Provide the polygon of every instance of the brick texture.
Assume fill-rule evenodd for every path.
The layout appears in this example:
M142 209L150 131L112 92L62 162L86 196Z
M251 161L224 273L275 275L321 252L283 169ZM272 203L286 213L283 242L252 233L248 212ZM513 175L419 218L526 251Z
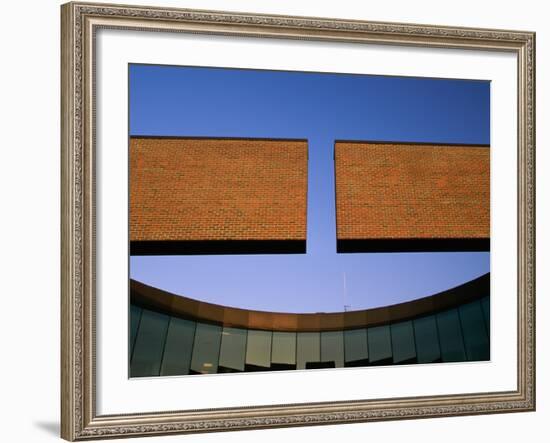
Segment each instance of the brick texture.
M337 142L335 146L336 197L337 217L337 240L396 239L488 239L490 230L490 183L489 148L481 146L462 146Z
M132 137L130 143L130 241L151 241L300 240L305 241L306 232L307 164L307 141L242 139L160 138Z

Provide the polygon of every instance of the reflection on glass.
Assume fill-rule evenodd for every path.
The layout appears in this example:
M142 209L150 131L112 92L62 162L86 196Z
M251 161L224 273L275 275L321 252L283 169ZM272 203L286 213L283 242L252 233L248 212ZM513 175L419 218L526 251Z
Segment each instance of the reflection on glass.
M165 345L161 371L161 375L184 375L189 373L196 325L195 322L174 317L172 317L169 326Z
M487 334L490 339L490 329L491 331L490 324L490 297L488 296L486 297L485 297L481 300L481 304L483 312Z
M467 358L471 361L485 360L489 360L489 341L485 326L485 322L480 301L475 301L459 307L459 311L463 334Z
M222 336L219 363L220 367L237 371L243 371L245 366L245 360L247 337L247 330L243 329L224 327L223 329Z
M166 315L143 309L134 348L131 364L131 377L152 376L158 376L160 372L161 361L169 320L171 318Z
M369 353L369 359L371 363L382 364L391 363L392 353L390 327L388 326L379 326L377 327L369 328L367 332Z
M130 328L129 347L130 351L129 355L132 356L139 325L141 317L142 309L134 305L131 305L130 310Z
M436 314L436 318L439 332L442 360L444 362L449 362L466 361L466 355L462 338L462 332L457 309L453 309Z
M271 351L272 333L271 331L255 330L249 330L248 335L246 355L246 364L255 367L269 368L271 364Z
M218 368L218 362L221 339L222 328L220 326L203 323L197 323L191 363L191 370L196 373L207 374L217 373Z
M367 329L354 329L344 331L345 358L346 366L353 366L355 361L356 364L367 364L366 360L368 359L367 334Z
M407 321L394 324L391 325L391 337L393 356L393 363L412 363L416 361L416 348L414 340L414 333L412 321Z
M435 316L429 316L415 319L413 323L416 346L417 359L418 363L429 363L441 361L441 354L440 350L437 326Z
M347 330L312 332L287 332L243 329L197 322L167 315L132 305L130 309L129 327L130 377L247 371L306 369L411 363L451 362L488 360L490 356L490 298L486 297L436 314L376 327Z
M316 363L320 362L320 333L316 332L305 332L297 334L297 369L306 369L307 363Z
M344 336L343 331L328 331L321 333L321 362L334 362L335 367L344 367Z
M273 332L272 352L271 361L273 365L281 365L296 366L296 333L290 332Z

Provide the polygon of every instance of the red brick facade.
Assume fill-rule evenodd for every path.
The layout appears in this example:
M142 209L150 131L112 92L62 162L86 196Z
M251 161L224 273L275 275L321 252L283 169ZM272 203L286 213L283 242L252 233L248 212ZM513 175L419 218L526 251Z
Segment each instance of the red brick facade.
M490 228L490 185L489 148L481 146L452 146L442 145L336 142L335 149L337 240L438 239L488 239Z
M307 140L298 140L175 138L132 137L130 141L130 238L132 242L155 241L305 241L306 235L307 163Z
M307 140L229 139L146 137L132 137L130 143L130 239L133 244L158 244L151 253L198 253L187 249L189 241L199 245L199 253L214 242L241 242L259 242L260 253L268 242L276 244L277 252L305 252L307 200ZM377 250L376 242L432 240L446 240L449 250L469 249L454 240L488 240L490 228L490 186L489 147L476 146L347 142L335 142L336 211L338 251L355 252L340 246L352 242L363 242L357 251L367 245L367 250ZM167 252L166 247L185 243L185 248ZM422 245L415 250L431 250L431 246ZM289 251L288 246L280 247L285 242L295 244Z

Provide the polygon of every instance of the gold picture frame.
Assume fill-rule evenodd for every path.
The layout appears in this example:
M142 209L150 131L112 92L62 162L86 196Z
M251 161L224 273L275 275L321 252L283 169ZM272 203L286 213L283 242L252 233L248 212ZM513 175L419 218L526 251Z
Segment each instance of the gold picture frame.
M61 436L69 441L90 439L283 427L526 411L535 410L535 34L531 32L405 24L176 9L72 2L61 6L62 143L61 212L62 265L61 324ZM96 316L95 311L95 154L95 33L100 28L291 39L379 44L435 48L455 48L510 52L517 55L518 83L518 163L517 180L518 186L517 351L517 389L513 391L470 394L292 404L286 405L156 412L143 414L96 415L95 335Z

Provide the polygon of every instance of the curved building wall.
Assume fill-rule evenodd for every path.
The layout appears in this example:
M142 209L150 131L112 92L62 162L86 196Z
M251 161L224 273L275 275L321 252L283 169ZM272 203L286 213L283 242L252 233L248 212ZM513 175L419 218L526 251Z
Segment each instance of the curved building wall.
M341 313L341 329L334 329L335 322L325 322L329 326L315 330L285 330L279 327L268 329L249 327L235 327L231 321L223 321L223 306L217 320L210 314L201 319L200 302L190 305L188 315L182 315L181 309L172 309L159 303L144 303L143 294L132 297L129 345L131 377L306 369L443 362L477 361L490 359L490 313L489 274L464 285L427 298L384 308L390 319L382 323L367 320L372 310ZM287 314L288 318L296 317L317 318L334 314ZM363 319L364 325L356 323L346 328L346 315ZM438 299L440 304L428 303L428 299ZM304 320L298 320L293 323L309 324ZM253 325L254 321L246 320L243 324ZM253 310L247 319L254 318ZM232 312L233 308L227 308L227 312Z

